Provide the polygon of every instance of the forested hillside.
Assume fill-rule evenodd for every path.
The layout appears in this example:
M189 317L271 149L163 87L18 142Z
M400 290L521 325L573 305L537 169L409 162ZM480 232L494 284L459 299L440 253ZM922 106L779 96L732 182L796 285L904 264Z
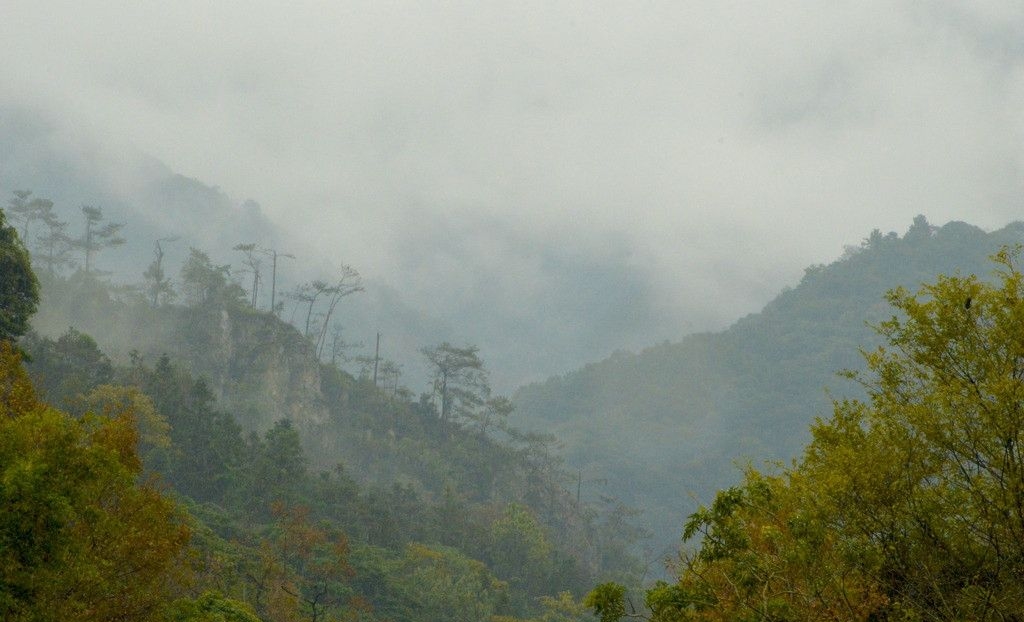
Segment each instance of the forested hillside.
M759 313L745 317L721 333L691 335L676 343L665 343L636 354L621 353L577 371L522 388L513 397L520 414L529 428L549 431L565 441L567 465L581 468L585 478L607 483L604 489L645 510L646 521L667 553L677 546L683 520L719 489L739 479L742 463L792 459L809 439L808 425L830 410L830 397L860 396L859 386L835 375L840 370L862 368L859 348L869 348L878 338L866 324L888 319L892 312L882 295L899 284L914 288L940 274L992 274L989 257L1003 245L1024 241L1024 225L1017 222L991 234L959 221L935 228L919 216L903 237L874 231L858 248L849 248L836 263L809 267L799 285L780 294Z
M476 348L438 344L423 350L444 381L420 397L403 387L394 367L365 365L356 377L340 368L327 348L327 309L360 289L354 269L306 298L310 321L294 328L269 310L260 310L229 267L216 265L195 249L174 279L155 263L136 287L114 286L94 270L58 265L35 253L41 296L32 324L51 333L26 331L37 293L34 276L4 299L4 311L18 310L2 337L15 338L26 362L5 343L0 360L7 445L0 446L0 470L13 487L0 486L6 508L29 508L3 513L0 537L17 540L29 529L39 533L0 560L0 609L16 619L34 619L65 590L71 597L58 610L72 619L102 619L113 610L119 619L228 620L387 620L578 619L583 613L576 600L600 577L636 581L638 565L629 552L637 533L629 525L630 512L619 503L582 504L565 488L571 477L563 468L552 436L520 432L507 423L512 404L489 388L485 365ZM155 544L152 561L106 543L122 537L116 518L131 508L100 498L103 509L92 508L87 486L114 486L105 477L139 496L138 507L153 518L149 528L124 525ZM20 258L16 268L5 268L5 286L22 283L6 276L29 273L28 256L14 228L0 223L4 255ZM138 574L140 605L101 600ZM62 452L89 468L79 483ZM96 594L75 584L75 575L95 577ZM80 458L65 448L68 443L84 448ZM87 539L96 537L102 550L91 550Z
M434 382L419 396L403 384L400 362L368 357L352 359L331 320L344 314L346 299L364 289L357 270L344 265L333 282L311 280L286 293L297 311L287 323L277 305L261 309L256 295L262 279L251 246L241 268L217 264L195 247L176 271L158 253L146 270L114 280L89 265L95 254L116 252L121 228L85 207L86 236L72 239L47 222L47 202L25 196L10 202L16 223L49 226L51 238L37 232L31 261L38 276L17 282L5 326L26 360L8 347L2 357L10 431L4 467L12 479L27 468L15 458L37 433L59 435L27 460L53 473L72 467L59 456L68 442L85 448L75 459L85 464L119 452L121 465L87 466L96 477L81 486L129 486L124 493L155 521L151 541L159 543L144 580L163 584L133 596L146 604L136 619L202 620L209 611L231 611L232 619L509 620L572 621L588 616L579 599L592 585L609 580L636 587L647 570L638 555L672 557L684 520L715 493L740 479L743 461L790 460L810 438L809 425L830 409L830 397L862 396L864 388L835 372L863 367L860 350L878 342L871 326L891 317L884 293L896 285L915 287L939 274L991 274L990 254L1024 240L1021 222L990 233L961 222L935 227L919 216L904 236L875 232L833 264L808 268L800 284L721 333L697 334L634 354L621 353L572 373L521 389L511 400L493 391L482 354L473 345L423 344L421 354ZM32 548L7 565L8 610L26 616L36 602L52 602L71 570ZM55 515L52 530L29 542L55 542L86 571L119 585L100 568L130 561L130 551L106 545L102 554L80 549ZM31 498L11 487L11 503L47 504L52 492L77 513L96 514L78 488L54 491L34 479ZM703 509L689 519L688 536L720 529L719 517ZM20 267L29 257L14 227L3 226L4 243ZM605 583L589 597L620 602L617 584ZM761 494L760 474L748 470L745 495ZM10 534L20 533L22 513L7 513ZM105 522L99 539L117 540L118 529ZM52 584L29 588L43 567ZM681 593L662 585L654 595L674 598ZM643 544L647 525L658 548ZM82 603L101 597L82 591ZM65 256L76 248L84 262Z
M1024 277L1019 268L1021 245L1003 247L991 257L996 279L983 280L974 275L942 275L914 290L898 286L885 294L896 315L874 326L881 345L864 352L865 371L846 373L864 388L864 399L835 400L831 414L809 426L812 438L799 458L786 465L746 468L741 483L719 491L712 501L688 517L682 537L695 546L677 559L673 583L658 581L647 589L639 609L623 585L604 582L587 595L586 602L606 622L638 617L653 622L729 622L737 620L805 621L810 620L1020 620L1024 614L1024 419L1021 408L1024 349Z

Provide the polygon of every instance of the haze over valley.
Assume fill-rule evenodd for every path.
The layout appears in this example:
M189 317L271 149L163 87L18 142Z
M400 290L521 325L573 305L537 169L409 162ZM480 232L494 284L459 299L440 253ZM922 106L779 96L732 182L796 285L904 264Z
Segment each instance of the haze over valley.
M113 219L190 226L204 214L258 202L261 217L217 238L204 225L190 232L198 246L227 262L230 247L242 242L279 243L301 259L300 280L324 274L344 261L375 284L366 316L410 306L432 332L478 345L487 353L496 382L507 390L606 356L730 324L767 303L781 287L795 285L807 265L830 262L874 229L903 232L918 213L937 223L963 219L991 231L1018 217L1021 174L1020 11L1011 4L950 5L878 2L830 10L801 2L735 13L730 8L659 3L596 9L570 3L527 3L504 11L471 3L432 9L349 3L336 7L300 3L244 11L186 3L164 8L65 2L59 12L18 1L5 4L0 31L10 50L0 61L0 192L29 188L71 213L81 203L105 205ZM347 324L354 342L409 330L398 320ZM147 231L136 225L129 241L139 258L152 250ZM182 260L188 249L183 242L168 255Z
M373 621L614 622L635 614L655 622L747 619L994 619L1024 615L1024 592L1013 578L1024 558L1024 423L1019 419L1024 225L1024 7L1012 2L867 2L834 7L799 1L761 7L655 1L608 6L574 2L473 3L204 3L120 6L98 0L41 4L13 0L0 7L0 511L0 617L218 622Z

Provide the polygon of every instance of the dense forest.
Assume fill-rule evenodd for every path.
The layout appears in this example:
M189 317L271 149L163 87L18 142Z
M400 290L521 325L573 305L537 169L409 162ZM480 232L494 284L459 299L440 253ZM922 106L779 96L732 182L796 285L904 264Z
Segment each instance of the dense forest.
M645 511L643 518L665 557L673 555L685 519L702 503L709 503L717 490L734 485L748 461L757 466L768 460L791 461L811 439L809 427L831 411L831 399L865 397L862 387L839 372L865 368L860 349L872 349L881 339L869 326L889 319L895 311L885 300L885 291L901 285L912 290L942 274L975 274L986 280L994 274L989 257L1004 245L1024 243L1024 224L1017 222L991 233L959 221L935 227L920 215L904 235L874 231L831 264L808 267L800 283L782 292L761 311L743 318L725 331L690 335L678 342L657 345L635 354L621 353L578 370L521 388L513 397L521 426L553 432L565 443L566 462L580 467L588 478L606 483L602 489Z
M1024 1L738 2L424 1L146 2L0 0L0 618L5 622L1024 622Z
M419 396L401 383L401 364L376 357L351 358L331 321L364 286L356 269L344 265L333 282L312 280L282 294L298 312L284 322L280 303L259 309L257 292L267 279L256 244L238 244L242 268L219 264L195 247L173 278L157 241L153 260L134 283L97 271L94 257L119 245L123 231L97 208L82 208L83 233L70 236L48 202L19 191L0 215L0 269L4 275L0 324L0 605L6 619L227 621L430 620L573 622L583 620L871 620L1020 619L1024 531L1020 398L1024 296L1018 264L1024 228L1018 223L990 234L960 222L935 228L920 216L904 236L875 232L833 264L809 268L800 284L728 330L622 355L520 391L511 399L493 392L479 348L442 342L421 347L432 384ZM652 552L638 506L648 525L685 543ZM652 583L652 563L664 562L671 580Z
M347 268L336 283L310 283L291 294L309 310L298 327L280 320L279 309L255 309L253 292L242 287L229 266L214 265L205 253L194 249L173 281L158 253L136 287L114 286L90 261L95 255L117 245L121 228L103 220L101 211L84 211L85 232L77 239L48 224L48 234L32 235L34 226L55 218L50 203L19 192L7 208L20 228L3 224L5 256L21 259L4 268L5 339L21 338L3 348L4 405L3 502L2 606L8 619L112 619L152 619L197 620L457 620L508 619L576 620L585 614L578 600L601 577L636 583L640 569L631 551L639 532L629 524L633 512L612 498L599 505L583 503L566 488L573 477L561 465L554 438L509 426L510 401L492 392L477 348L441 343L422 349L436 375L432 391L417 396L401 385L393 363L362 360L356 376L340 369L341 358L328 347L328 316L345 296L359 291L359 273ZM28 328L38 298L32 327L69 326L53 336ZM31 268L22 236L34 242ZM249 287L259 284L251 269Z
M835 400L832 415L811 426L812 439L797 462L768 469L748 468L741 483L718 492L713 501L690 516L682 536L696 542L696 548L681 557L675 583L659 582L645 593L646 612L638 612L621 584L603 583L586 598L605 622L638 616L661 622L702 620L1020 620L1024 614L1024 415L1024 274L1019 270L1020 246L1000 250L993 258L998 271L994 284L971 276L941 276L915 292L896 287L886 295L897 314L875 326L882 345L865 352L866 371L847 374L864 388L866 398Z

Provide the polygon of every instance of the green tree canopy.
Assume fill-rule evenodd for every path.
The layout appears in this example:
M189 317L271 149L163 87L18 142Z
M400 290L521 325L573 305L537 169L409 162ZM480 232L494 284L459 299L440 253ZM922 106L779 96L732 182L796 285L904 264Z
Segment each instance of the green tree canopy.
M207 591L195 599L183 599L175 602L167 616L168 622L260 622L259 618L253 610L247 604L231 599L212 591Z
M106 248L120 245L125 243L124 238L120 237L120 230L124 227L123 223L114 223L108 222L102 225L104 218L101 208L93 206L81 206L85 222L85 229L81 237L72 243L83 251L84 261L84 272L89 275L92 271L92 257L98 252Z
M478 353L480 348L473 346L457 347L446 342L421 350L430 365L434 393L440 401L440 419L445 424L468 418L473 411L484 403L490 391L483 362Z
M244 297L245 293L240 286L230 280L230 265L214 265L208 254L195 248L190 248L190 253L181 270L182 287L187 304L194 307L210 304L236 304Z
M111 416L90 414L78 420L38 402L17 353L9 343L0 343L0 509L0 618L6 620L158 620L176 585L187 576L183 555L190 534L176 506L151 485L137 483L142 467L136 448L139 440L133 410L124 409Z
M19 237L14 227L7 225L3 210L0 210L0 340L13 340L26 332L29 325L28 320L37 308L39 297L37 280L32 270L29 254Z
M702 537L700 549L684 558L679 583L658 585L646 595L655 620L1004 620L1024 618L1024 413L1024 277L1014 263L1018 253L1005 250L993 257L998 267L995 283L968 276L941 277L915 294L898 287L887 295L897 314L876 327L886 344L866 354L867 373L850 375L866 388L867 400L835 401L833 417L812 427L813 438L800 462L774 476L749 469L742 484L719 493L713 503L691 516L683 537Z

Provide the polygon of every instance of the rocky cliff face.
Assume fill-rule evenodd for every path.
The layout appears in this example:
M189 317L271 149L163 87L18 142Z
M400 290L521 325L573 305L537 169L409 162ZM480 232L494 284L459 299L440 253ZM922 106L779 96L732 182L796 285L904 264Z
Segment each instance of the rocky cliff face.
M190 313L185 311L190 327L182 326L182 333L190 333L202 342L180 343L175 357L190 366L194 372L207 378L221 404L233 412L245 428L263 431L282 418L290 419L300 429L315 429L326 421L328 412L321 388L320 369L309 344L296 329L267 313L241 309L221 308Z
M224 350L228 356L224 366L229 380L224 386L223 397L225 404L234 406L243 422L257 429L265 429L278 419L285 418L292 420L299 428L311 428L324 424L329 413L322 394L320 370L307 341L292 327L266 314L234 313L223 312L221 325L225 338ZM249 416L254 416L252 421L245 420Z
M92 279L62 280L49 278L43 280L43 304L32 325L41 334L55 338L71 327L94 337L101 349L116 361L127 362L131 351L152 363L165 353L175 362L186 366L194 374L205 378L223 407L233 412L246 429L263 431L282 418L290 419L300 430L312 431L327 421L328 410L321 386L321 373L310 344L295 328L266 312L256 312L242 305L226 304L197 307L165 306L155 310L139 298L117 299L101 284Z

